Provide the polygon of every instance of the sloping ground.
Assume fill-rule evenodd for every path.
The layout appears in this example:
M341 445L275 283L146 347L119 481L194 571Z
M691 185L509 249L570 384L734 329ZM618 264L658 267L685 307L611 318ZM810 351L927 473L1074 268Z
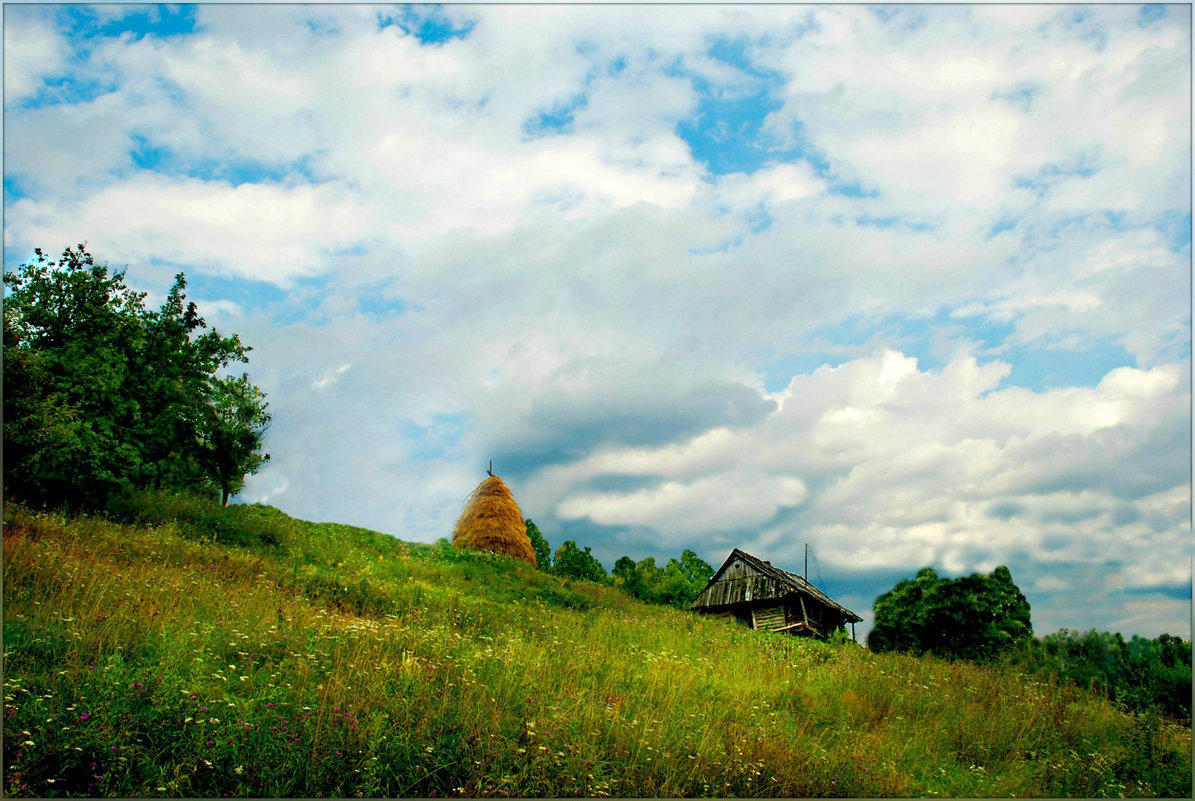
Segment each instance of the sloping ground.
M218 507L161 497L132 504L121 514L128 524L7 509L4 536L4 788L7 796L104 795L135 796L897 796L1190 796L1190 731L1156 718L1126 715L1099 699L1027 679L1012 671L887 655L757 633L670 609L644 606L614 589L556 579L507 557L406 543L363 529L298 521L268 507Z

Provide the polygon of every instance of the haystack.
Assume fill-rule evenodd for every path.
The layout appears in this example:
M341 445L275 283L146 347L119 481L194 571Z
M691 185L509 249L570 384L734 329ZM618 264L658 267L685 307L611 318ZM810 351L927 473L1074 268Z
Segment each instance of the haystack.
M482 481L469 497L453 532L452 543L454 547L506 554L534 565L537 561L521 512L510 491L499 477L491 475Z

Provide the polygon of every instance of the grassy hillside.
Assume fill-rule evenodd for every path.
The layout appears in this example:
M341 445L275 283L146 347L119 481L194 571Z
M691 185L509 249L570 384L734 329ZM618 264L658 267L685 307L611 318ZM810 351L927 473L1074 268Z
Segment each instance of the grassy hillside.
M217 508L176 499L160 499L123 509L124 524L6 509L4 536L4 789L7 796L102 795L139 796L597 796L1190 795L1190 731L1154 717L1126 715L1099 698L1030 680L1013 671L889 655L765 634L638 602L608 587L559 580L508 558L403 542L359 528L297 521L270 507Z

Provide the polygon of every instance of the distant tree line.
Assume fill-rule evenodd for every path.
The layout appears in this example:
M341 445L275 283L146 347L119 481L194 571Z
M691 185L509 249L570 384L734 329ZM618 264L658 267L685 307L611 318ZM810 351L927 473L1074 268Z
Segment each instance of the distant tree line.
M186 276L179 272L160 310L146 308L146 293L133 291L124 283L125 271L110 272L79 244L54 261L37 248L35 259L4 275L3 337L4 489L6 496L34 505L101 508L113 497L132 490L169 490L205 494L226 503L270 457L261 450L271 418L266 397L245 375L224 373L232 364L247 362L247 348L235 333L229 337L208 329L195 304L185 301Z
M1167 633L1151 640L1134 634L1127 642L1121 634L1095 631L1079 632L1063 630L1029 642L1011 656L1011 661L1031 672L1047 674L1104 696L1133 711L1161 713L1190 725L1192 696L1192 643Z
M553 552L535 523L528 518L525 523L540 569L561 576L592 581L615 587L644 602L686 609L696 599L714 573L714 569L691 550L685 550L679 560L671 558L663 568L656 565L654 557L648 557L637 562L624 555L617 560L612 571L608 572L587 546L582 548L573 540L566 541Z

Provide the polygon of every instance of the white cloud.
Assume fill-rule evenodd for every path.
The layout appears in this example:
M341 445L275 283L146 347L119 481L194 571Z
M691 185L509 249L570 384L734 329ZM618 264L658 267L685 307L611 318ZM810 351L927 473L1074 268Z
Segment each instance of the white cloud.
M5 151L7 155L6 175L11 175L39 197L59 199L85 196L110 181L112 172L131 164L127 109L118 95L104 94L90 102L5 110ZM24 231L24 223L8 221L5 228L7 238L14 231Z
M760 525L772 517L780 507L799 505L806 495L806 488L798 478L784 476L770 476L753 470L732 469L711 474L690 482L670 481L653 488L626 493L580 493L571 495L562 501L557 512L564 519L586 517L600 524L649 526L662 532L665 540L680 541L709 532ZM712 499L718 499L716 506L711 504Z
M317 390L323 390L336 381L347 371L353 366L349 363L346 363L336 368L330 368L323 373L321 377L312 382L311 388Z
M933 563L955 572L984 569L994 553L1025 553L1037 563L1126 559L1119 542L1134 541L1134 562L1147 584L1182 581L1188 566L1184 559L1161 570L1155 554L1189 553L1187 520L1175 512L1191 499L1184 475L1154 475L1145 487L1092 486L1088 473L1123 470L1151 461L1152 432L1183 424L1187 401L1184 371L1175 366L1115 369L1095 388L1067 388L1037 393L999 386L1007 367L961 354L940 372L918 370L912 360L890 351L795 379L779 397L782 406L756 425L732 431L719 428L684 443L655 448L611 448L566 466L545 470L538 481L560 500L561 517L586 516L605 525L647 525L661 532L763 527L764 542L783 542L785 521L768 522L785 500L779 484L817 487L788 497L790 503L804 500L799 533L818 548L824 560L843 569L910 569ZM647 489L594 493L583 488L601 475L639 475L663 482ZM731 478L746 463L766 472L743 481ZM1057 535L1067 538L1063 547L1050 544Z
M376 6L199 6L195 35L94 40L86 64L112 91L53 105L23 104L44 77L70 70L75 45L36 14L9 15L25 27L6 31L6 172L28 196L8 198L5 241L12 253L86 239L100 260L130 265L130 280L162 283L175 268L203 278L204 307L255 348L251 368L275 411L270 469L250 479L247 500L279 499L292 514L366 525L418 540L445 536L488 457L509 458L520 504L546 523L599 525L678 548L732 538L795 564L799 541L812 540L829 567L983 569L1006 556L1045 565L1116 560L1130 538L1141 591L1175 582L1189 552L1189 348L1190 252L1180 229L1190 210L1189 11L1168 6L1169 18L1139 28L1134 7L898 7L894 16L863 7L447 6L441 11L470 34L433 47L378 23ZM1040 392L1016 385L1032 355L1122 347L1124 366ZM741 172L713 175L682 134L695 121L749 155ZM1040 592L1065 592L1036 574Z
M40 14L22 13L10 13L6 15L4 29L4 97L6 105L15 105L28 98L37 95L44 85L44 80L57 74L65 65L68 55L68 49L50 21Z
M240 304L226 299L212 300L194 299L197 307L209 325L218 322L221 327L228 321L238 321L243 318L244 310ZM160 306L163 300L152 295L147 298L150 306Z
M849 179L862 176L865 187L877 189L887 209L931 215L1022 214L1033 211L1033 198L1016 190L1018 180L1096 153L1098 175L1059 177L1044 210L1061 213L1102 208L1143 210L1174 207L1189 191L1189 171L1175 175L1174 161L1187 159L1189 112L1172 91L1188 82L1190 42L1181 25L1146 31L1111 19L1121 12L1104 8L1089 11L1102 33L1102 47L1082 28L1068 28L1063 18L1069 13L1057 7L1036 11L1033 25L1016 13L988 13L984 8L935 9L931 15L906 7L888 24L864 7L839 7L818 13L819 28L764 54L788 76L786 105L771 116L774 134L786 138L797 123L837 172ZM917 27L900 24L911 15L921 15L928 23ZM1043 28L1041 16L1057 18Z
M90 197L45 201L22 197L8 209L10 244L31 249L37 243L72 241L82 233L93 250L113 261L146 262L157 260L287 286L297 278L323 272L333 251L351 247L370 235L370 214L341 186L246 184L235 186L223 181L177 180L148 174L110 185Z

